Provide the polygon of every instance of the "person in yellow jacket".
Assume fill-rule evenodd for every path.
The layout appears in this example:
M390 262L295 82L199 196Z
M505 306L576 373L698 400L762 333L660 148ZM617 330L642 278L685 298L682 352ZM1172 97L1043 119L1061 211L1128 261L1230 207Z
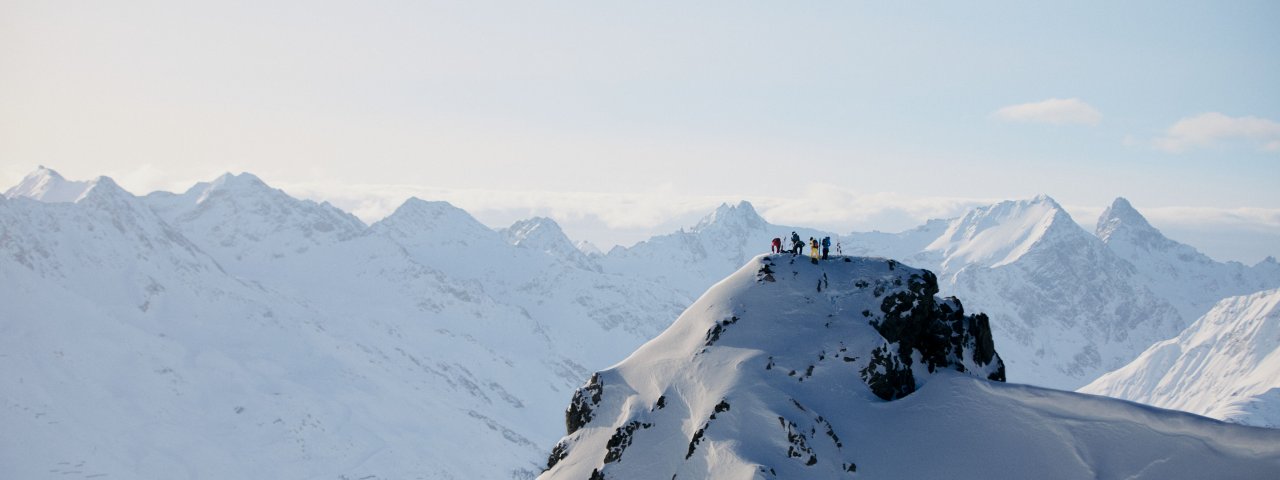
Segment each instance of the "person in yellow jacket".
M809 242L810 246L811 258L815 259L819 258L820 254L820 247L818 242L815 238L811 237Z

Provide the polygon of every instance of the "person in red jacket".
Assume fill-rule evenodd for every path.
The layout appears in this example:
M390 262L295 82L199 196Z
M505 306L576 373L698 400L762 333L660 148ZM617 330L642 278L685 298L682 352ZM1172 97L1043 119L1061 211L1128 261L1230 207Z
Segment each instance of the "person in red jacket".
M782 253L782 243L781 238L776 237L772 239L771 253Z

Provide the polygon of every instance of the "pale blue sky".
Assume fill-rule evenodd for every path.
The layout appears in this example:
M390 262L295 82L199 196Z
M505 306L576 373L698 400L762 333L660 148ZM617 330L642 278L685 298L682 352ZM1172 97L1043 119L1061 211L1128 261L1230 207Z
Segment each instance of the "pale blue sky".
M0 185L10 185L41 163L75 179L109 174L136 192L181 188L224 171L250 171L295 194L334 201L371 221L411 194L451 200L495 225L532 213L554 216L575 236L604 244L627 243L673 226L723 200L752 199L771 221L847 230L898 229L984 201L1049 193L1087 224L1116 196L1127 196L1156 223L1217 257L1253 261L1280 249L1280 2L1074 2L1047 6L1024 2L912 2L908 8L889 2L248 2L87 2L2 0L0 18ZM995 112L1024 103L1021 116Z

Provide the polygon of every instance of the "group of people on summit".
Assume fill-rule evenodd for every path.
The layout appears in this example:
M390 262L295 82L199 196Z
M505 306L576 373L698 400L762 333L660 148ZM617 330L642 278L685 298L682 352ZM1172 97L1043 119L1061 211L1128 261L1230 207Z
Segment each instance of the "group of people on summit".
M815 259L828 259L831 245L831 238L828 236L819 240L813 237L809 238L808 245L810 249L810 256ZM795 255L803 254L803 250L806 244L794 230L790 235L791 248L785 252ZM772 240L771 253L784 253L783 242L781 237L776 237ZM840 245L838 241L836 247L837 255L842 254Z

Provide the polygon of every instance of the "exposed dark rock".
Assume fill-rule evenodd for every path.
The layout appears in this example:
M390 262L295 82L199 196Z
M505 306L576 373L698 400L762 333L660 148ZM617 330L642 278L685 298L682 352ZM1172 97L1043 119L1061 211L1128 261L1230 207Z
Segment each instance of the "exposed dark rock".
M600 403L603 390L603 385L597 372L590 377L586 385L576 390L569 407L566 411L566 424L567 434L572 434L590 422L594 416L594 407Z
M568 455L568 446L563 441L555 445L548 459L547 465L544 472L551 469Z
M655 407L653 410L660 410L664 408L665 408L666 403L665 399L665 395L661 396L660 396L656 402Z
M701 441L704 435L705 431L709 424L704 424L702 428L700 428L696 431L692 437L688 446L688 450L686 456L686 460L690 458L695 451L697 446Z
M996 372L988 376L993 380L1004 381L1004 366L994 349L988 318L984 314L966 316L959 300L952 297L941 303L934 298L938 291L936 276L927 270L920 274L913 274L908 278L907 289L885 296L880 307L885 317L871 321L872 326L892 345L896 345L896 352L882 346L872 352L872 360L861 372L863 378L877 396L887 400L904 397L915 390L915 381L911 368L913 363L912 352L917 351L930 372L944 367L965 372L963 363L967 355L977 365L996 364Z
M727 401L723 400L717 404L714 408L714 413L719 413L724 412L730 410L730 405Z
M632 443L634 432L640 429L646 429L651 427L652 423L642 423L638 421L633 421L623 426L617 428L606 444L607 451L604 459L604 463L611 463L621 460L623 452Z
M808 446L808 440L806 436L803 432L798 431L798 427L792 422L780 416L778 419L786 434L788 443L789 444L787 454L788 458L803 458L807 457L806 465L809 466L816 464L816 456L810 446Z
M898 357L889 353L886 345L872 350L872 359L859 373L872 392L882 399L891 400L904 397L914 391L915 386L914 377L909 366L903 366Z
M764 263L764 265L758 270L757 275L757 281L763 281L774 282L776 281L773 275L774 271L771 269L772 263Z
M708 330L704 346L712 346L714 342L718 341L721 335L726 331L727 327L737 322L739 318L735 316L721 321L714 324L712 328Z

